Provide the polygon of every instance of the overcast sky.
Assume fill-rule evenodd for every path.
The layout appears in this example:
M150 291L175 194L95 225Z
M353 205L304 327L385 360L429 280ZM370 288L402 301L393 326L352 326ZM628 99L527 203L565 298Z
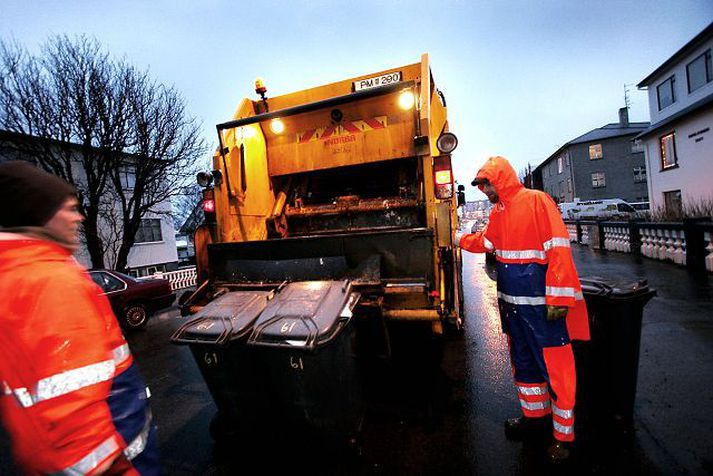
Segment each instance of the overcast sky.
M187 1L148 1L0 0L0 36L14 39L35 51L51 34L88 34L96 37L113 55L125 57L138 67L147 68L157 80L174 85L185 95L190 112L203 122L206 138L215 144L215 124L229 120L241 97L254 97L253 83L256 76L264 77L269 97L417 61L423 52L429 53L437 86L445 93L448 102L450 129L459 136L459 146L454 154L456 178L465 184L490 154L506 155L517 169L539 164L562 144L593 129L617 121L617 109L624 106L624 84L630 85L630 121L649 121L647 94L635 88L638 83L713 20L713 0L656 0L622 1L605 0L471 1L435 0L269 1L250 2L221 0ZM469 191L468 200L485 198Z

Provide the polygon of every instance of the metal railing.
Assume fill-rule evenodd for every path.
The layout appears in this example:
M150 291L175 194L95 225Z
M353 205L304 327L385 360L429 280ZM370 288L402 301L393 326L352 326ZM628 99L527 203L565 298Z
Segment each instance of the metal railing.
M639 255L652 259L666 261L696 269L705 269L713 273L713 222L709 219L687 219L682 222L602 221L565 220L571 242L583 244L599 249Z
M139 279L159 278L169 280L172 290L178 290L190 287L195 286L197 282L197 277L196 266L191 267L168 272L156 272L155 274Z

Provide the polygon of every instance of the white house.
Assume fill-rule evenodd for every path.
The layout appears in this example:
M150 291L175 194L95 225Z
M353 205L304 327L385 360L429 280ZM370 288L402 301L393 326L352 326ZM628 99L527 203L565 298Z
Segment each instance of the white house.
M176 270L178 263L178 259L172 218L168 215L171 211L171 204L167 202L158 207L156 214L144 218L137 234L135 243L128 254L127 265L130 274L137 276L144 276L153 274L158 271L162 272ZM0 130L0 161L24 159L23 154L17 146L18 141L38 140L33 137L2 130ZM110 221L105 220L104 224L100 221L100 233L107 244L116 234L110 222L118 223L114 220ZM86 247L82 246L75 255L78 261L88 267L92 266ZM105 255L105 265L109 267L114 260L113 253L119 249L108 246ZM133 178L128 167L124 188L133 189Z
M713 41L713 22L638 84L639 88L648 90L651 125L636 137L644 146L648 177L649 197L652 209L680 210L683 204L693 205L713 199L713 67L712 63Z

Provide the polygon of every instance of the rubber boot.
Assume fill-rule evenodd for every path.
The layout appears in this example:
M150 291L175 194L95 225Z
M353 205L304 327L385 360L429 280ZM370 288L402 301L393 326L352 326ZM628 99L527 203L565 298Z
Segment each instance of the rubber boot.
M550 430L551 417L549 415L545 417L533 418L522 416L508 419L504 423L506 439L518 441L533 436L540 436L548 433Z
M554 440L550 445L547 450L547 458L550 463L557 464L563 464L569 461L571 450L571 443L557 440Z

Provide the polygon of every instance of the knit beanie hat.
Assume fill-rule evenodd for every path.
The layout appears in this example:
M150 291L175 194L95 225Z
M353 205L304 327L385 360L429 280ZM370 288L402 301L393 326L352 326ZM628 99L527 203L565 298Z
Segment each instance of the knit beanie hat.
M28 226L44 226L55 214L69 197L76 194L75 188L67 182L56 176L42 170L28 162L22 161L8 161L0 165L0 227L8 228Z

